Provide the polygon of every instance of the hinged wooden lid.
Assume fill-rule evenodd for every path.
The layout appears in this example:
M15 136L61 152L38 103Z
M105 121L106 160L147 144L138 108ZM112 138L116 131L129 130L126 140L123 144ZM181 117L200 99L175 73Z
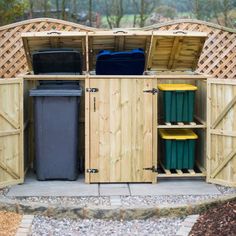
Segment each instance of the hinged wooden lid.
M207 33L198 32L180 31L154 31L151 46L150 53L148 59L147 66L148 70L152 70L163 71L167 70L182 71L195 71L198 63L199 58L201 54L205 41L207 37Z
M27 59L28 65L30 70L32 70L32 54L33 52L41 49L60 48L72 48L78 50L81 54L83 61L83 71L86 71L86 32L75 32L55 31L49 31L45 32L38 32L32 33L34 32L24 33L22 35L23 44L25 51L25 52Z
M89 70L91 71L95 69L96 63L96 57L99 52L99 51L103 50L120 51L128 51L137 48L141 48L143 49L145 53L146 61L149 54L149 51L151 42L152 32L148 31L133 31L129 30L129 31L121 29L117 29L119 30L111 31L105 31L89 32L88 35L89 58Z

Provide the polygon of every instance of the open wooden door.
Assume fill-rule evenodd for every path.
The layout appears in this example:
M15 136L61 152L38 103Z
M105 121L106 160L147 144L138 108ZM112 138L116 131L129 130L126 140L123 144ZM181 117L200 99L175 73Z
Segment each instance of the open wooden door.
M207 105L207 173L207 181L213 183L229 186L236 187L236 80L214 79L209 79L207 82L207 94L208 98Z
M98 182L152 182L154 173L149 170L144 170L152 167L152 147L153 143L152 104L153 94L144 90L152 91L152 79L136 78L121 78L106 78L102 79L90 78L90 87L89 98L90 102L89 107L89 161L86 168L87 176L86 181L91 183Z
M23 121L23 79L0 79L0 188L10 185L24 182L23 181Z

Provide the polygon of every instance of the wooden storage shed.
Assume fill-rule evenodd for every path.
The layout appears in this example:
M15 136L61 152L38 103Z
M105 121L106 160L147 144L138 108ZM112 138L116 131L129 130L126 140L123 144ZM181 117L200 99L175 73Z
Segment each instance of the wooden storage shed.
M27 33L22 35L28 63L31 69L31 53L35 50L47 47L53 48L62 47L77 48L83 54L84 62L83 75L34 75L30 72L16 79L6 80L0 80L1 99L0 106L0 139L2 139L0 149L3 159L0 166L5 171L0 174L1 186L14 183L23 182L24 174L23 166L24 158L23 152L24 126L29 122L29 128L25 130L25 143L30 149L25 148L25 167L32 161L33 153L33 124L32 102L28 95L28 90L36 85L38 80L80 80L84 91L82 107L81 121L85 121L85 154L85 179L87 183L104 182L155 182L161 177L188 177L207 176L207 181L230 186L236 186L235 129L234 119L236 110L235 106L236 84L233 80L215 80L206 75L196 73L195 71L207 34L198 32L176 31L104 31L86 33L78 32L55 32ZM158 131L162 128L172 129L193 128L199 136L195 168L184 171L180 170L170 171L162 167L159 162ZM173 125L166 124L162 121L160 100L156 84L163 83L185 83L197 85L198 89L196 96L195 118L194 122L187 124L181 123ZM144 49L146 58L145 74L140 76L101 76L94 73L96 55L100 49L119 50L127 50L140 47ZM26 144L30 139L30 144Z

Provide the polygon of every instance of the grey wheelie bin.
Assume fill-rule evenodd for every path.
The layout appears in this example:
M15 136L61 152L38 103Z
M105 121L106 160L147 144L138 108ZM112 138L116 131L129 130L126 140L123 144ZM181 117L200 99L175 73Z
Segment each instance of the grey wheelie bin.
M53 86L46 86L40 89L34 89L30 90L30 96L34 97L35 117L35 169L38 180L58 179L69 180L75 180L78 175L78 167L77 163L78 157L77 151L78 139L78 127L79 105L80 97L82 94L82 90L78 85L70 86Z

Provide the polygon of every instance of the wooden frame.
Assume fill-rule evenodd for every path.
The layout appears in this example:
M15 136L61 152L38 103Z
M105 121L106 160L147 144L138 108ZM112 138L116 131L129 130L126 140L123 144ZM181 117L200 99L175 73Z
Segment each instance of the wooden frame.
M235 121L236 113L236 80L221 80L211 79L207 81L207 112L208 110L207 118L207 141L208 145L207 152L207 181L212 183L221 184L233 187L236 187L236 141L236 125Z
M24 181L23 158L24 154L23 141L23 131L24 127L23 122L23 79L12 79L10 80L0 80L0 170L0 188L3 187L14 184L21 183Z
M89 61L89 47L92 45L89 39L90 35L94 39L95 35L99 35L106 38L110 33L109 32L88 33L84 41L83 47L86 47L86 63L84 75L73 76L69 75L62 76L62 75L53 76L47 75L33 75L31 74L21 75L25 81L29 82L31 87L37 83L37 80L77 80L81 81L84 91L92 86L95 79L97 83L107 83L111 80L127 80L131 84L138 80L150 81L151 88L155 88L158 81L166 81L174 80L174 83L195 83L199 88L197 94L196 119L195 123L185 124L181 123L168 125L162 123L158 124L158 106L156 96L154 95L150 101L152 108L152 114L151 119L152 125L151 130L153 137L150 142L152 146L150 153L152 161L151 166L142 166L149 169L150 175L147 182L156 182L156 177L198 177L206 175L204 167L207 168L207 181L215 183L224 184L231 186L235 186L234 171L236 153L233 151L224 155L224 160L219 164L214 166L212 155L213 151L208 141L207 154L207 160L204 155L206 148L205 136L208 135L206 140L211 140L213 136L217 136L218 142L221 138L225 139L228 146L233 143L236 136L236 132L233 127L232 131L225 129L219 129L217 128L229 113L235 112L233 106L236 102L234 97L228 104L218 103L219 107L224 105L221 115L213 121L206 120L207 115L211 119L210 111L212 99L212 95L211 86L221 86L222 91L229 90L225 87L234 85L234 80L219 80L209 79L210 76L192 71L160 71L154 70L146 71L146 74L141 76L99 76L90 74L90 69L94 69L94 63L91 67L91 57ZM159 128L193 128L199 133L201 142L200 142L202 153L198 155L201 157L197 162L198 170L187 170L186 174L183 170L177 170L173 173L165 169L157 159L158 151L158 146L157 133ZM85 113L80 121L83 126L85 121L85 143L86 169L91 167L91 153L93 146L91 143L91 125L90 123L93 118L91 114L91 110L93 106L93 102L90 94L86 92L83 101L83 109ZM178 60L178 52L183 45L175 46L182 40L183 34L179 40L175 39L171 42L170 47L171 51L170 58L165 66L168 69L175 69L175 60ZM147 32L148 41L142 43L151 48L156 44L153 41L154 36L160 37L169 35L169 33L160 33ZM120 43L116 40L112 47L125 48L125 37L121 31L116 36L123 38ZM191 63L191 68L195 68L199 53L203 45L202 41L198 50L196 46L196 58ZM86 183L96 182L91 176L91 174L86 173L85 179ZM31 116L25 120L25 131L33 121L33 117ZM159 165L165 173L156 173L151 171L156 169ZM228 165L232 167L229 177L224 170L226 166L229 169ZM129 36L142 35L143 33L139 31L133 32ZM150 57L155 57L152 50L145 50ZM207 111L205 101L208 92L208 106ZM147 67L153 67L150 69L155 69L149 60ZM231 35L227 41L231 43L233 36ZM204 38L206 34L192 34L195 35L200 35ZM126 182L136 182L136 178ZM206 78L209 82L206 90ZM139 182L145 182L146 180L138 179ZM219 177L222 171L226 173ZM33 131L31 131L31 140L33 136ZM32 103L30 110L32 115ZM34 152L31 147L31 155ZM75 37L80 34L76 33ZM226 69L227 72L231 69ZM7 135L11 134L6 132Z
M199 138L196 145L202 147L197 149L201 150L201 152L197 151L196 154L195 169L186 170L186 171L175 169L177 170L166 170L162 163L160 161L160 156L161 154L158 150L157 154L158 158L157 165L157 178L161 178L163 177L167 178L186 177L192 178L193 177L206 177L206 139L205 135L207 126L206 125L206 81L207 77L203 80L195 79L194 77L190 78L180 79L181 76L178 76L178 79L172 80L165 79L161 78L162 79L157 79L157 83L175 83L180 84L178 83L192 84L197 86L198 90L196 91L195 112L195 122L187 123L179 123L175 124L167 123L165 124L160 118L162 114L161 109L162 111L162 106L161 102L159 98L159 92L157 99L159 101L158 110L158 115L155 122L157 131L158 134L159 129L176 129L176 128L180 129L187 128L194 129L198 134ZM159 137L157 134L157 141L156 139L157 145L159 142Z

